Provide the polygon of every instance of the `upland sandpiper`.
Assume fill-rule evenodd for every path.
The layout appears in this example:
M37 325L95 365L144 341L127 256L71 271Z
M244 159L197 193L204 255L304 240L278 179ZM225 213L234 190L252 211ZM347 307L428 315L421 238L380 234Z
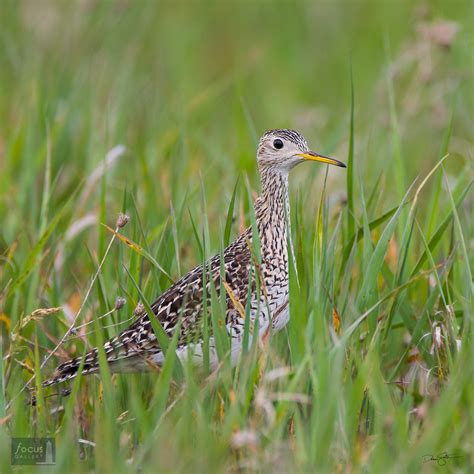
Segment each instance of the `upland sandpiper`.
M203 265L197 266L164 292L151 306L152 311L169 337L173 336L176 327L180 327L177 349L177 354L185 363L189 356L194 364L202 364L204 357L202 329L203 321L204 293L210 300L211 290L210 285L214 285L217 295L221 294L221 287L225 287L226 315L226 328L230 338L230 358L233 365L237 363L243 344L245 321L247 315L253 328L257 318L258 337L265 338L273 331L280 331L289 321L289 294L287 238L290 232L288 182L289 171L297 165L307 160L345 167L342 162L311 151L302 135L292 129L269 130L260 139L257 151L257 161L261 179L261 194L255 202L255 220L258 233L261 261L257 268L253 244L253 232L251 227L244 232L220 254L215 256ZM163 363L164 355L153 330L148 314L144 312L136 321L118 335L104 344L104 349L111 372L138 372L159 366ZM47 386L66 381L75 377L78 373L83 356L62 363L53 376L42 384ZM89 374L99 372L98 351L97 347L86 354L82 374ZM208 343L210 367L215 368L218 364L218 358L212 334ZM247 307L248 300L250 311L243 314L242 308ZM221 276L226 278L221 286ZM207 309L212 306L207 300ZM203 292L203 281L207 283Z

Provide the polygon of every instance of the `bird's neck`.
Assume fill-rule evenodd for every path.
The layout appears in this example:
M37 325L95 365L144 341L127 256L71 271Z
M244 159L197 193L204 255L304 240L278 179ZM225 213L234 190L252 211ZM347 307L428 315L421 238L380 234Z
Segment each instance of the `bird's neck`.
M289 206L288 183L288 174L275 171L262 166L260 170L262 192L256 203L256 218L260 239L263 247L273 239L282 239L286 250L287 227L289 227L290 218L289 214L290 210Z

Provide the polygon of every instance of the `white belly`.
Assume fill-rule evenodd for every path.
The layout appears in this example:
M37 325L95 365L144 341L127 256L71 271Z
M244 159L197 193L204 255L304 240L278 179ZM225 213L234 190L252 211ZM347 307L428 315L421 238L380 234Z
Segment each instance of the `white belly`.
M289 307L287 287L282 289L271 297L270 307L262 305L259 320L259 336L262 337L268 333L269 319L266 314L270 308L272 325L272 330L276 332L284 328L289 320ZM177 349L176 354L184 365L190 356L194 365L202 366L204 361L203 350L203 344L200 342L190 344ZM242 348L243 331L238 336L228 324L227 329L230 335L231 342L230 355L232 367L237 364ZM215 370L219 364L219 360L215 344L214 338L210 336L209 343L209 361L211 370ZM164 359L163 354L159 353L154 356L153 361L159 365L163 365ZM249 338L249 345L251 345L252 335ZM242 322L242 328L244 323Z
M177 349L176 353L182 364L186 364L190 357L193 364L194 365L202 367L204 359L203 352L203 345L200 341L199 343L192 343ZM230 335L230 354L231 366L234 367L237 365L242 350L243 340L243 330L238 336L232 329L229 324L227 328ZM211 370L215 370L219 364L219 357L215 345L215 341L213 337L209 337L209 364ZM259 337L263 337L264 334L268 334L268 318L261 318L259 325ZM158 354L155 361L161 365L163 362L163 354ZM251 347L253 338L251 334L249 334L248 349Z

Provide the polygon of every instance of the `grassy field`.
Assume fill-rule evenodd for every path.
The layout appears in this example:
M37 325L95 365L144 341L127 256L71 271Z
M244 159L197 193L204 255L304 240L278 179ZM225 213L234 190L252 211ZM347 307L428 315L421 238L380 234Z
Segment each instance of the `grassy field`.
M241 2L65 1L2 1L0 7L0 472L21 469L10 465L10 437L55 436L57 464L40 472L371 472L472 472L474 464L474 358L472 301L474 92L474 5L468 1ZM260 190L254 152L259 135L269 128L293 127L303 133L313 149L349 163L347 170L304 164L290 178L295 264L291 266L290 324L273 338L266 352L254 347L233 370L224 355L221 369L211 376L176 362L170 342L167 361L160 374L111 375L102 363L101 374L76 380L69 396L53 396L57 389L39 390L37 407L28 405L27 380L39 386L59 362L111 337L127 325L139 300L150 303L174 280L214 253L252 221L252 201ZM103 224L114 227L120 211L129 214L131 222L119 231L134 244L115 238ZM77 330L40 370L45 359L62 338L82 305ZM112 312L117 296L127 299L123 309ZM219 301L214 301L211 310L219 315ZM435 459L444 452L450 459Z

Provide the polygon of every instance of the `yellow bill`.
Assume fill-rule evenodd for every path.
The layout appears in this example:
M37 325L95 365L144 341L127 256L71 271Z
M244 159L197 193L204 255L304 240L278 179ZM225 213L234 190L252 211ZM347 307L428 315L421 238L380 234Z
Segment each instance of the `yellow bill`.
M339 167L346 168L346 165L342 162L333 158L323 155L310 151L306 152L295 155L301 157L306 160L317 161L319 162L337 166Z

